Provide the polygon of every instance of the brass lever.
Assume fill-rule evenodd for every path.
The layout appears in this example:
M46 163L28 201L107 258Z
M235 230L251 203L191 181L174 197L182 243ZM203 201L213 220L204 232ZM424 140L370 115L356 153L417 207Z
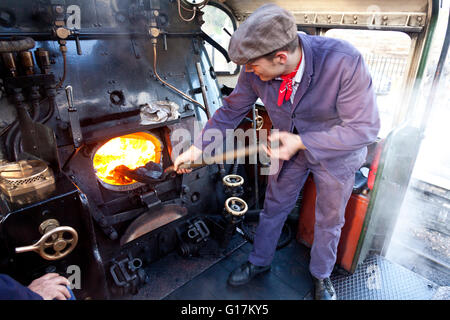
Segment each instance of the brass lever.
M33 251L39 254L43 259L50 260L57 260L62 258L66 256L73 251L77 244L78 240L78 234L74 228L66 226L62 226L53 228L42 236L41 239L34 244L29 246L20 247L15 249L15 253L20 253L29 252ZM63 238L64 233L69 233L72 237L68 239ZM48 253L46 250L50 248L53 249L55 253Z

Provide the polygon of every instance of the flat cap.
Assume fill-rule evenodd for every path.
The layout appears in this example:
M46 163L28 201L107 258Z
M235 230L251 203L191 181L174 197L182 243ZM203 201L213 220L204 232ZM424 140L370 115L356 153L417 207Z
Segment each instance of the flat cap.
M260 7L251 14L239 27L232 36L229 44L228 53L232 61L241 65L245 64L250 60L260 57L281 48L294 40L297 36L297 29L294 16L288 11L274 4L267 4Z

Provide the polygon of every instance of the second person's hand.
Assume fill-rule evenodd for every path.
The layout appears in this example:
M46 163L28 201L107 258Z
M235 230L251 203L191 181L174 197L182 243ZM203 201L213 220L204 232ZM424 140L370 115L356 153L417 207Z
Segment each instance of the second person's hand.
M32 281L28 288L34 292L40 295L45 300L50 300L54 299L61 300L66 300L71 297L70 293L67 288L70 284L69 280L63 277L56 273L49 273L45 275Z

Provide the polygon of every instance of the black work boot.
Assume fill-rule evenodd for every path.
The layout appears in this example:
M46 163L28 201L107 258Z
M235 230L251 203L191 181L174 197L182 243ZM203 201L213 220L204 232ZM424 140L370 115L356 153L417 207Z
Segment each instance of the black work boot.
M228 279L228 283L232 286L238 286L246 284L258 274L268 271L271 267L270 265L266 266L257 266L247 261L247 262L243 264L232 272L231 273Z
M320 280L314 277L311 278L313 278L314 288L314 299L317 300L337 300L337 296L335 290L329 277L326 278L322 280Z

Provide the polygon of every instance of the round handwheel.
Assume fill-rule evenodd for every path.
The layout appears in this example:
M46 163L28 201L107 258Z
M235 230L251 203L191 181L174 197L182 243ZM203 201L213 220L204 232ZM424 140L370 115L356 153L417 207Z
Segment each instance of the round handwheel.
M223 184L228 187L235 187L243 185L244 181L243 177L239 175L235 175L231 174L232 175L227 175L224 177L223 178Z
M225 204L225 208L227 212L235 216L241 216L245 214L247 212L248 208L247 204L243 199L236 197L231 197L226 200Z
M33 251L39 254L43 259L50 260L57 260L62 258L66 256L73 251L77 244L78 240L78 235L75 229L67 226L63 226L61 227L57 227L48 232L43 235L39 241L32 245L18 248L15 249L16 253L20 253ZM68 238L64 238L64 233L68 233L71 236Z

